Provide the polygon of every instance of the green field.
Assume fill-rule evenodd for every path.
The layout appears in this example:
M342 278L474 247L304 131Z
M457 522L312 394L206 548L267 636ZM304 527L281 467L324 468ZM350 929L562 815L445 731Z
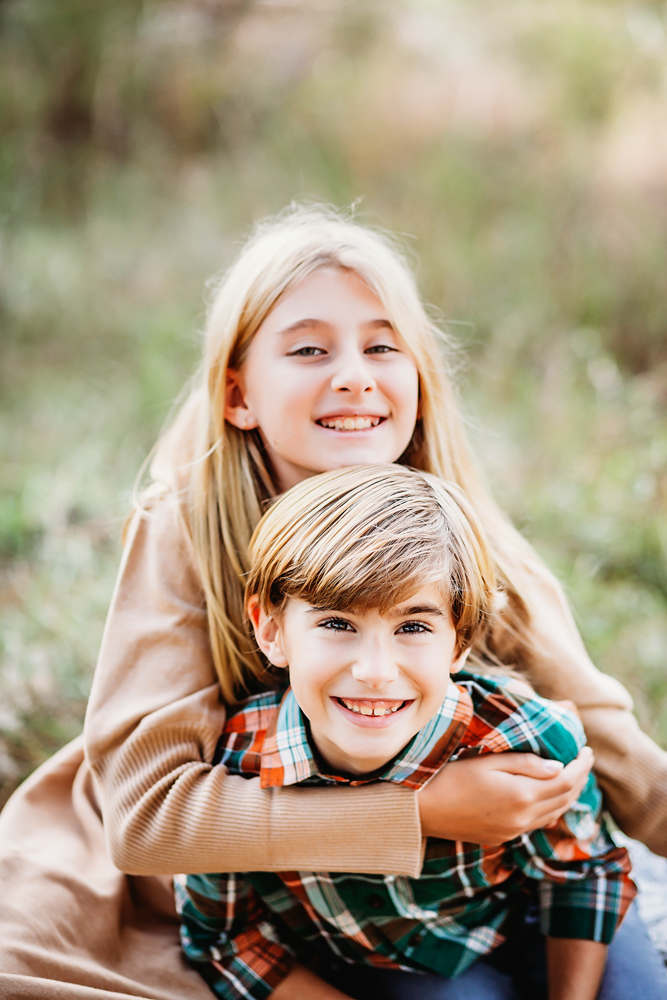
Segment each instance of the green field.
M135 475L196 359L208 279L228 263L252 221L304 196L346 206L358 201L359 218L405 233L426 295L461 348L455 359L471 435L497 496L564 583L595 663L631 688L643 727L667 746L667 352L665 276L667 272L667 42L664 3L513 0L354 0L217 0L95 3L83 0L5 0L0 6L0 442L0 802L33 767L79 731L119 556L119 538Z

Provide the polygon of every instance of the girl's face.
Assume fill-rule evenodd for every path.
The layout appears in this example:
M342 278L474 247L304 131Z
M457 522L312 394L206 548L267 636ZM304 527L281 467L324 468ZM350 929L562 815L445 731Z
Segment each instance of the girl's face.
M398 459L410 441L418 414L419 397L418 374L414 359L393 328L383 304L355 273L323 266L282 297L255 334L240 372L228 371L226 419L240 429L259 428L283 491L312 475L350 465L392 463Z

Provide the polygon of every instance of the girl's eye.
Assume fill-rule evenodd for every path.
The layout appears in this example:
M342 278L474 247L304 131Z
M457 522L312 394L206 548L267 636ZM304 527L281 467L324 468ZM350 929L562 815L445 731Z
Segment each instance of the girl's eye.
M424 623L416 621L410 621L402 624L397 630L397 634L408 634L431 633L432 629Z
M393 352L398 352L398 349L389 345L379 344L380 345L375 345L366 349L365 354L377 354Z
M319 623L319 627L330 630L337 631L350 631L354 632L354 629L350 622L344 619L336 618L330 618Z
M307 346L308 347L303 347L292 352L289 352L289 356L297 356L308 357L315 356L326 353L322 348L313 347Z

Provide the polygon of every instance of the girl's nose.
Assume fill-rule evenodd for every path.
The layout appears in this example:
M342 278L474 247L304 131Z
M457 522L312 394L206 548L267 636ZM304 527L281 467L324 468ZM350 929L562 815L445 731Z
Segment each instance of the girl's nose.
M341 358L341 362L331 380L331 387L336 392L347 392L355 394L359 394L376 389L376 383L370 372L363 356L358 354L352 357L348 356Z

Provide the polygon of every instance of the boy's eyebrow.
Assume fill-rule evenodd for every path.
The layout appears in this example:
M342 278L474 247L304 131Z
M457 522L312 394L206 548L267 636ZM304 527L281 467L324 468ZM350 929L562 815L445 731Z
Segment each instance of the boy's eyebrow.
M445 617L445 613L441 608L434 604L428 603L415 605L404 607L392 608L388 616L392 618L396 618L414 615L427 614Z
M446 612L436 605L431 603L422 604L405 607L392 608L388 613L387 617L394 618L400 618L413 615L430 614L428 615L446 617ZM329 607L321 606L311 606L306 613L354 614L354 610L346 611L336 611Z

